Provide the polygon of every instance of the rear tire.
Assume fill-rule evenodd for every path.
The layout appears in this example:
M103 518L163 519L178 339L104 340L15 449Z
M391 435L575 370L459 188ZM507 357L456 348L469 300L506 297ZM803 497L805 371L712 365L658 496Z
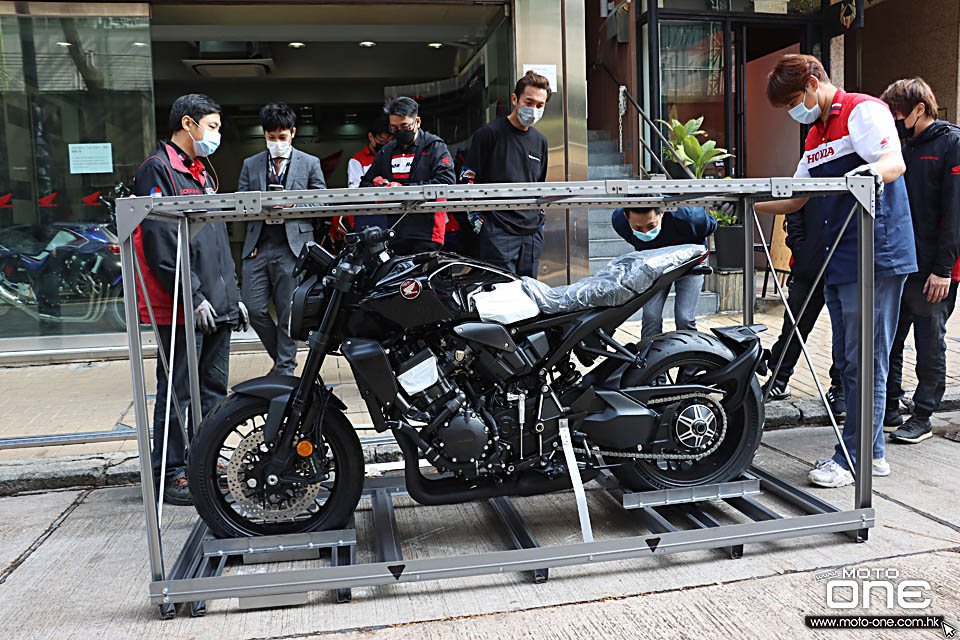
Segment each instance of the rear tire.
M684 487L725 482L739 476L750 466L761 439L764 414L762 408L760 386L754 375L751 386L741 404L735 408L722 404L727 420L726 434L718 449L705 458L697 461L657 461L635 460L612 468L613 473L624 486L635 491ZM731 362L735 357L732 351L713 336L690 331L679 331L661 335L654 339L647 353L645 367L631 369L623 374L622 387L655 384L658 378L667 375L670 383L680 383L695 375L715 370Z
M188 463L188 478L193 499L199 515L218 538L227 538L311 532L342 528L348 522L360 499L364 482L364 462L360 442L351 424L339 410L329 406L325 410L323 429L323 443L328 449L325 458L330 461L334 477L332 482L292 485L293 489L307 495L316 490L316 498L306 500L301 515L273 521L257 517L246 506L252 503L236 500L229 485L231 461L242 448L244 442L256 441L262 431L269 408L269 400L240 394L233 394L219 404L212 414L204 419L191 446ZM259 451L255 449L247 454L257 457ZM313 443L318 449L322 443Z

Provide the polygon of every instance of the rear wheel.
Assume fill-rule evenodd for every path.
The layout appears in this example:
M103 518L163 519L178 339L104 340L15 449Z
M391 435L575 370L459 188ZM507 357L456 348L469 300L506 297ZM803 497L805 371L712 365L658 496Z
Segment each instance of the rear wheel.
M698 460L633 460L612 468L613 472L623 485L633 490L662 489L724 482L739 476L751 463L761 439L763 419L760 386L755 377L741 405L733 407L713 400L692 398L680 401L670 426L677 446L666 453L675 454L696 454L711 450L719 439L719 445L708 455ZM656 338L646 355L646 367L630 369L622 378L623 387L685 383L699 375L717 370L734 359L734 354L716 338L705 334L685 331L667 334ZM724 420L725 432L720 440ZM653 406L658 411L666 407Z
M265 481L262 465L268 459L273 445L264 443L263 430L269 407L269 400L236 394L223 401L209 417L205 418L191 447L188 471L191 493L198 513L218 538L297 533L341 528L347 523L361 496L364 478L364 464L360 442L353 427L339 410L327 406L322 429L323 442L312 442L313 453L304 459L298 456L293 468L285 471L288 476L316 477L318 472L326 478L320 482L281 482L272 486Z

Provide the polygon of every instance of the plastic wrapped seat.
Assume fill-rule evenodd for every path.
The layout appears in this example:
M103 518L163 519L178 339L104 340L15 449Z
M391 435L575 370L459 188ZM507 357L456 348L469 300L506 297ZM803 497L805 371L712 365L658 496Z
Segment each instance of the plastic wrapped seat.
M565 313L600 307L613 307L623 305L648 289L664 274L706 254L705 245L688 244L650 250L632 252L613 260L597 273L569 285L552 287L529 277L522 277L523 291L534 300L542 313L547 314Z

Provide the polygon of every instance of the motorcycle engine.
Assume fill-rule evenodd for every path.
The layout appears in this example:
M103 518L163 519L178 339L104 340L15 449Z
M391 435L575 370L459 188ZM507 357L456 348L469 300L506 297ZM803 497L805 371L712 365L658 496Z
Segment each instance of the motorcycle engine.
M411 405L404 415L410 424L417 427L421 439L432 447L424 455L440 471L450 471L463 478L475 478L481 475L501 476L523 468L534 468L552 475L555 471L554 456L559 446L555 419L539 419L548 413L552 417L555 412L546 412L539 382L527 390L493 385L482 388L472 364L480 364L479 355L468 345L448 338L430 346L421 341L414 347L395 348L391 354L397 379Z
M473 407L456 380L458 372L466 368L474 355L465 344L462 348L433 350L425 348L404 358L396 368L398 382L418 413L407 417L426 424L420 433L438 449L442 458L458 465L477 462L485 457L490 449L490 427L483 419L477 407Z

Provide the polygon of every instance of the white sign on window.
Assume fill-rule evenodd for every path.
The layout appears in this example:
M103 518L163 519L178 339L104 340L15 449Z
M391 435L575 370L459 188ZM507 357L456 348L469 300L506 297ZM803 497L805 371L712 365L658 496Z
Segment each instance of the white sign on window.
M70 173L74 174L113 173L112 148L112 143L84 143L82 144L68 144Z
M523 64L523 71L524 74L531 70L538 74L546 77L550 84L551 92L556 92L558 88L556 64Z

